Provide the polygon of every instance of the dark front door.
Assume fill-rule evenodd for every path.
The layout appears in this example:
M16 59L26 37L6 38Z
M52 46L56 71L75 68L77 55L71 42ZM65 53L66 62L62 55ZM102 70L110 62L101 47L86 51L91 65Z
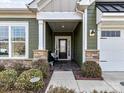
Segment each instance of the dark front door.
M59 39L59 59L67 59L67 39Z

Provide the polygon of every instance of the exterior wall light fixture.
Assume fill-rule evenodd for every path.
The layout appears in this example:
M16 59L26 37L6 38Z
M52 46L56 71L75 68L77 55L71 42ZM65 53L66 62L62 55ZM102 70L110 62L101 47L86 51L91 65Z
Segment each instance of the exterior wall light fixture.
M90 29L90 31L89 35L91 36L95 36L96 32L96 30L94 29Z

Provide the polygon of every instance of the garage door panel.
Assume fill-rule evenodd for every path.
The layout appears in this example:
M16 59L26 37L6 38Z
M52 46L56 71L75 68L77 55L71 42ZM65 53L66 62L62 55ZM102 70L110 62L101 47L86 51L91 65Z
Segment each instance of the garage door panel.
M100 39L100 64L102 68L103 71L124 71L124 31L121 31L120 38L119 36L115 37L107 37L102 39L101 37ZM110 34L109 36L111 36Z
M124 63L118 62L121 64L115 63L117 64L113 64L108 62L109 63L103 62L101 62L100 65L102 69L102 71L124 71Z

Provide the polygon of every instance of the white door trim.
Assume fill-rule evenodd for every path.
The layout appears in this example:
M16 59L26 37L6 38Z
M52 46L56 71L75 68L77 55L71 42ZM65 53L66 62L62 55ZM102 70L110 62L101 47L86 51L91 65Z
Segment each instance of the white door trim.
M59 60L71 60L71 36L55 36L55 52L57 54L57 56L59 56L59 52L57 52L58 49L57 49L58 48L59 39L67 39L67 59L59 59ZM70 44L68 44L70 40ZM70 45L68 46L68 45ZM69 47L70 46L70 47ZM69 51L69 52L68 52Z

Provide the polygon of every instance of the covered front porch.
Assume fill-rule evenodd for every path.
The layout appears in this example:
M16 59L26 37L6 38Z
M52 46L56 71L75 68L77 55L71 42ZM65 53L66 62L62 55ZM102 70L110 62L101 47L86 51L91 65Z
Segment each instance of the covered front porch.
M75 21L45 21L45 40L44 45L45 43L45 49L52 52L53 53L58 57L59 62L68 62L72 61L78 63L78 64L82 64L83 58L83 32L82 34L83 28L83 23L79 20Z
M70 0L61 0L63 1L58 0L48 1L48 3L47 0L43 2L36 2L29 4L29 9L30 7L33 11L37 11L36 14L39 26L39 41L38 50L35 52L33 53L37 56L34 56L34 58L38 56L38 58L48 58L46 57L47 53L45 52L51 51L56 54L56 55L60 61L74 61L78 63L80 65L88 59L90 58L90 60L94 60L94 54L99 54L95 51L89 50L87 50L89 37L87 34L94 32L94 31L93 27L88 33L87 24L87 10L86 8L91 4L93 0L86 2L82 2ZM96 58L95 61L97 60L98 61Z

